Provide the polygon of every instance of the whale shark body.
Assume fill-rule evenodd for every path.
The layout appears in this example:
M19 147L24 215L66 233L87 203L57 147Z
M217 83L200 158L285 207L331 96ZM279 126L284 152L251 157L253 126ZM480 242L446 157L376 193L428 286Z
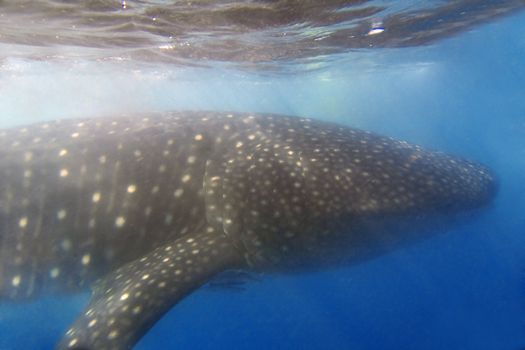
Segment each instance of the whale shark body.
M177 302L221 272L231 269L286 272L357 262L427 236L435 223L484 206L493 198L496 188L494 177L485 166L368 132L309 119L276 115L234 114L211 112L174 112L135 116L47 122L0 131L0 300L32 298L44 293L92 290L91 302L58 344L57 349L129 349Z

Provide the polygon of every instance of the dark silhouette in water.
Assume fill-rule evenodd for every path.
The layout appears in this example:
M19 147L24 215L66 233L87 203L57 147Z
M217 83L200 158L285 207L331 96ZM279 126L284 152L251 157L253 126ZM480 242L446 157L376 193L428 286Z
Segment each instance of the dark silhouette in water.
M237 292L244 291L247 284L251 282L257 282L261 280L260 275L244 270L235 270L231 269L224 272L213 278L207 285L210 290L225 291L223 290Z
M358 262L440 231L434 224L448 222L460 213L475 210L488 204L496 192L495 181L489 170L478 164L368 132L304 118L269 115L234 114L210 112L182 112L129 117L55 121L0 131L0 296L5 299L21 299L35 296L42 292L83 290L92 287L93 293L90 303L59 344L58 349L130 349L160 317L185 296L227 269L286 272L301 271Z

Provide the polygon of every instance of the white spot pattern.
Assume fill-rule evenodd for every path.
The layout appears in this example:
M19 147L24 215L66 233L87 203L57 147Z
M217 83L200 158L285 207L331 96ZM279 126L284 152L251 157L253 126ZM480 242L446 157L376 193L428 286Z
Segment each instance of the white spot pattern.
M225 249L219 244L233 241L248 264L263 268L268 264L299 266L317 257L335 256L345 251L339 239L342 227L365 230L355 237L369 234L357 221L349 224L344 218L379 217L385 213L401 218L441 211L449 213L481 205L491 198L494 181L490 172L482 166L375 134L299 118L268 116L170 113L161 117L61 121L23 128L17 132L4 132L0 144L13 155L2 168L6 189L0 196L0 203L11 210L7 233L14 246L0 258L0 293L18 299L41 291L39 273L56 286L86 286L109 272L106 289L96 294L104 308L88 310L83 328L72 328L64 345L83 347L90 338L89 347L121 345L132 331L128 326L148 318L169 293L182 296L185 286L223 256ZM110 266L133 266L137 269L109 270ZM178 241L157 251L158 244ZM197 231L209 234L205 239L196 238Z

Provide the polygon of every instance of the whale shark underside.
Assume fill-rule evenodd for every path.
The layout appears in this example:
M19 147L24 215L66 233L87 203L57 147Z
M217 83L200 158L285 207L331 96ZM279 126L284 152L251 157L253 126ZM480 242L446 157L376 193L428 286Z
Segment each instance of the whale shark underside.
M482 165L383 136L334 124L289 116L204 112L173 112L134 116L56 121L0 130L0 298L7 300L32 298L44 293L92 290L91 302L58 344L57 349L130 349L164 313L191 292L225 270L236 269L251 271L296 271L357 262L427 236L437 222L444 222L460 213L485 206L494 196L496 187L493 175Z

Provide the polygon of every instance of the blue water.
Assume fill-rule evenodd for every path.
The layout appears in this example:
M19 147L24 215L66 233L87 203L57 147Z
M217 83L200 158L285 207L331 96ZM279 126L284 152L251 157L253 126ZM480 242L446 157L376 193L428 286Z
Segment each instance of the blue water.
M495 170L500 180L500 192L492 208L474 220L442 235L362 264L319 273L288 276L262 276L261 280L247 284L244 291L202 289L184 300L156 325L138 345L137 349L372 349L519 349L525 345L525 14L520 13L428 47L361 51L330 58L325 68L303 74L277 75L217 70L178 69L168 67L124 69L116 63L70 62L66 64L12 60L5 63L0 73L0 110L2 127L57 117L74 117L136 111L180 109L206 109L275 112L316 117L379 132L483 162ZM27 304L0 305L0 349L50 349L83 307L88 295L50 297Z

